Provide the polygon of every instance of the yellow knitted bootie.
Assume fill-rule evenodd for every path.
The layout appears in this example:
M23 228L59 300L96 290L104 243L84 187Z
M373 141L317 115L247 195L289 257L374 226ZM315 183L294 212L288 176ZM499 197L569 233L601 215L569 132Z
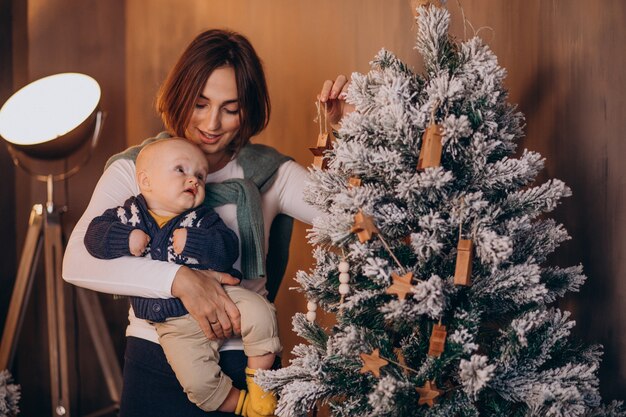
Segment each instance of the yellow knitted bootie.
M245 417L247 417L246 408L248 401L249 403L249 398L248 394L246 390L241 390L234 414L239 415Z
M249 401L247 407L248 410L253 412L260 416L273 416L277 405L277 400L275 394L272 392L265 391L258 385L253 380L256 370L246 367L245 371L246 377L246 385L247 383ZM248 413L248 417L252 417L252 415Z

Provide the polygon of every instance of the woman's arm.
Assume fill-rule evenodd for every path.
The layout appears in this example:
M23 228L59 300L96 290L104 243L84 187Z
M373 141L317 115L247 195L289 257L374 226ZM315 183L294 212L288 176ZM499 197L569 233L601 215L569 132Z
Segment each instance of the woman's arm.
M97 184L88 207L76 225L69 239L63 262L63 277L66 281L75 285L106 293L157 298L170 298L172 283L180 266L172 263L162 262L140 257L124 257L108 260L98 259L89 254L84 244L85 233L92 219L102 214L105 210L122 205L130 197L139 193L135 180L135 164L129 160L117 160L105 171Z
M269 191L278 193L279 203L279 212L290 216L307 224L311 224L314 218L322 214L317 208L306 203L303 198L303 191L309 178L309 173L304 167L293 161L288 161L281 165L278 171L277 176Z
M279 169L277 178L270 189L279 194L279 212L286 214L307 224L311 224L314 218L321 214L318 209L303 201L303 191L309 178L309 172L297 163L291 161L283 164ZM344 75L340 75L334 80L325 80L317 99L327 104L328 120L334 129L338 129L340 121L345 115L354 110L354 106L344 102L349 85L349 81Z
M84 236L91 220L109 208L122 205L130 197L139 193L135 180L135 164L128 160L118 160L109 166L100 179L94 191L90 203L71 234L63 260L63 277L66 281L75 285L106 293L154 298L164 298L179 297L193 317L197 320L205 334L211 339L229 337L235 332L240 333L240 320L237 308L227 295L220 284L235 285L240 281L225 273L213 271L198 271L172 263L157 261L144 257L124 257L107 260L98 259L90 255L84 244ZM218 326L210 326L216 320L220 322Z

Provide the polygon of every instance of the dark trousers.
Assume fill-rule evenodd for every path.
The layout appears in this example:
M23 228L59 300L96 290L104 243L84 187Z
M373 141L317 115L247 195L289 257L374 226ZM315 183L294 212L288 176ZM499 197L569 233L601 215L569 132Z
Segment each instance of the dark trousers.
M212 417L231 417L235 414L218 412L206 413L189 401L167 361L160 345L140 338L128 337L125 355L125 361L123 374L124 380L121 402L120 417ZM221 352L220 365L222 371L232 379L234 386L240 389L245 389L245 370L247 359L243 352L239 350Z

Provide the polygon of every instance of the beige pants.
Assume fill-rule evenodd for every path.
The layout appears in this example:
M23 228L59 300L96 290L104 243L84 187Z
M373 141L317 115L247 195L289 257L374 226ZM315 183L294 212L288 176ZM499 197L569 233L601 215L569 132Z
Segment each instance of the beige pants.
M159 340L169 363L188 397L192 402L205 411L214 411L223 403L232 386L232 382L229 377L223 374L219 365L219 351L222 341L214 341L207 339L195 319L188 314L181 317L171 318L161 323L154 323L159 336ZM279 353L281 349L274 306L266 300L263 296L238 286L223 286L241 313L241 333L246 356L259 356L271 353Z

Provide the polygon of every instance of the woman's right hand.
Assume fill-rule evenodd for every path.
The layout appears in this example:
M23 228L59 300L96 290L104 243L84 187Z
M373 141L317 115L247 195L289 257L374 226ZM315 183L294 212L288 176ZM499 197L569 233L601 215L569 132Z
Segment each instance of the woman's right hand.
M326 109L327 113L327 119L333 129L338 130L339 128L339 123L344 116L354 110L354 106L345 102L349 81L345 75L340 75L334 80L326 80L323 85L317 99L323 103L327 103Z
M182 302L191 315L198 322L201 329L210 340L229 338L234 334L241 334L240 313L236 306L223 289L221 285L239 285L239 280L226 273L209 270L194 270L182 265L176 274L170 291L174 297L180 298Z

